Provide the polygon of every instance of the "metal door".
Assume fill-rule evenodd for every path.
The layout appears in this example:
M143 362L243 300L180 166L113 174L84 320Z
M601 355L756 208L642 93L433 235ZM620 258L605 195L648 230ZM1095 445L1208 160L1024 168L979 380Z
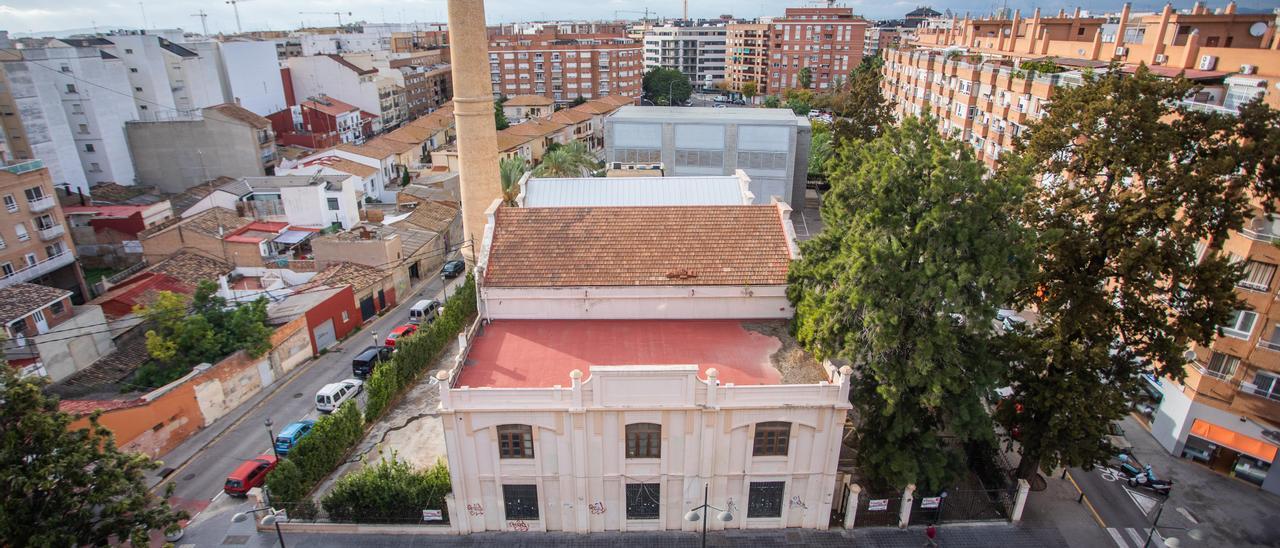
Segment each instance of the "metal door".
M376 314L376 310L374 300L372 296L362 299L360 303L362 322L367 320Z
M317 350L323 350L334 346L337 342L333 319L329 319L324 322L313 330L313 335Z

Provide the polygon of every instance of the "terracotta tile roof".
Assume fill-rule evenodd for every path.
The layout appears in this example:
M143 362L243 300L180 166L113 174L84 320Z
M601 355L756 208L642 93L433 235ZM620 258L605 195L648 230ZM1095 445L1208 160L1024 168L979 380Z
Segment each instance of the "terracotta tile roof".
M511 97L504 102L502 106L550 106L555 103L553 99L541 95L529 94L524 95L518 95Z
M429 129L437 130L452 126L454 122L452 102L448 102L436 110L430 113L420 117L405 125L415 127L421 127Z
M360 110L352 105L325 95L320 95L309 99L302 102L302 106L320 111L331 116L337 116Z
M620 107L609 102L599 99L595 99L571 108L571 110L576 110L589 113L595 115L606 114L618 109Z
M497 132L497 142L499 151L504 152L512 150L539 137L535 135L522 135L510 132L510 128Z
M510 126L506 131L516 135L526 135L536 137L546 136L557 132L568 126L566 124L539 118L534 118L521 123Z
M54 384L49 386L48 391L65 399L62 403L69 403L70 398L93 397L89 395L101 395L104 399L98 402L130 402L138 400L108 399L108 394L119 394L124 391L132 391L132 387L119 385L149 358L143 334L131 331L116 340L116 350L99 359L89 366ZM90 412L99 405L117 409L125 405L119 403L98 403L79 400L69 404L76 412L88 408Z
M743 285L785 285L790 261L789 245L776 206L740 206L499 208L484 283L498 287Z
M108 319L114 320L131 315L136 306L150 306L162 291L191 296L195 291L195 287L167 274L154 272L143 272L92 300L91 304L99 305Z
M340 65L351 70L357 74L362 76L376 73L377 69L363 69L340 56L335 54L326 54L326 56Z
M388 274L382 270L372 267L360 264L348 262L341 262L329 266L319 273L303 286L299 286L299 291L322 286L339 287L351 285L355 293L382 281Z
M127 186L112 182L105 182L91 187L89 193L93 203L98 204L119 204L148 205L160 201L159 196L150 195L156 188L148 186Z
M447 232L459 215L459 209L443 202L426 200L421 200L405 221L423 229L437 233Z
M637 104L637 98L621 95L610 95L600 98L599 100L616 106L618 107Z
M52 302L71 295L70 291L63 289L23 282L19 282L0 290L0 325L6 325L12 321L32 313L48 305Z
M180 193L168 196L175 215L180 215L187 209L193 206L214 191L237 180L233 177L222 176L198 185L191 187Z
M80 416L89 415L98 410L109 411L146 405L146 401L140 398L127 400L63 400L59 401L59 410L75 416Z
M405 144L411 147L420 145L426 141L439 130L426 127L406 125L376 139L385 139Z
M563 124L570 125L585 122L593 118L593 115L587 112L577 110L571 108L558 111L550 116L549 120Z
M170 276L194 288L201 281L215 281L232 270L231 266L222 260L194 252L184 250L176 253L147 269L146 271Z
M415 148L417 145L411 142L407 142L391 139L389 135L383 135L371 140L366 144L391 151L397 154L402 154Z
M240 106L233 103L225 103L208 107L227 117L246 123L258 129L265 129L271 127L271 123L268 119Z
M155 233L170 229L174 226L182 226L184 230L191 230L217 239L221 239L235 230L250 223L251 220L238 216L235 211L220 207L214 207L187 218L183 219L179 222ZM149 236L155 234L145 230L139 237Z
M353 145L346 142L335 147L335 149L374 159L381 160L393 155L396 153L369 143L361 145Z
M378 171L376 168L343 158L337 157L329 157L333 159L324 163L329 167L361 178L366 178L375 175Z

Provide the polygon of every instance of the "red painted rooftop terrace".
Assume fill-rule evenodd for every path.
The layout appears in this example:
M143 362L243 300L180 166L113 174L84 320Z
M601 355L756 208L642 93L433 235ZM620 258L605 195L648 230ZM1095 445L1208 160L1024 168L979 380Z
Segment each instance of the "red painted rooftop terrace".
M747 326L774 326L771 332L786 333L785 322L774 320L495 320L483 328L472 344L464 366L454 386L505 388L545 388L569 385L570 372L577 369L589 375L590 366L631 365L698 365L700 377L705 378L707 369L717 368L721 382L742 385L784 384L783 377L770 358L784 346L777 337L753 329Z

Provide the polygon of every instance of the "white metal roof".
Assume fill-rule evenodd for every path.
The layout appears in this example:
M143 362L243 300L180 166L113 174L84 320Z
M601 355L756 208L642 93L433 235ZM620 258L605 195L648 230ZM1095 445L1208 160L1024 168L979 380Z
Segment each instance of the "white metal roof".
M705 176L701 177L617 177L595 178L529 178L525 184L522 206L528 207L638 206L733 205L746 205L752 202L749 193L745 193L745 184L736 176Z

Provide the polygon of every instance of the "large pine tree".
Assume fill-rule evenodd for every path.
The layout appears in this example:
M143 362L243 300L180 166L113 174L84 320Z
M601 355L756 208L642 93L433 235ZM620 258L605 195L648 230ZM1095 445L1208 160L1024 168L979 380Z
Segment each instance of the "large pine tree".
M936 132L934 119L907 118L899 127L887 126L875 140L845 142L829 164L831 187L822 204L823 232L802 245L802 258L792 269L789 297L796 305L795 331L799 341L818 356L847 359L856 370L852 400L858 416L858 462L873 487L899 487L914 483L927 492L945 488L963 464L959 454L943 443L944 434L963 441L990 437L993 430L982 400L994 386L1000 365L992 348L994 303L1009 298L1023 284L1029 260L1023 250L1024 232L1010 218L1024 189L984 177L984 167L964 144L946 139Z
M1243 308L1232 289L1241 274L1218 249L1232 230L1238 230L1254 211L1250 201L1256 197L1272 207L1280 184L1280 119L1275 111L1256 101L1242 107L1238 118L1189 110L1180 102L1195 89L1190 81L1154 77L1143 67L1130 77L1117 70L1087 76L1082 86L1057 89L1045 116L1030 127L1014 153L1005 156L996 177L1010 185L1031 187L1020 218L1036 235L1037 274L1020 301L1039 316L1022 335L1004 379L1015 390L1009 405L1000 405L999 421L1020 434L1020 478L1059 466L1090 466L1108 459L1112 450L1104 440L1110 423L1124 416L1140 387L1140 374L1149 371L1182 379L1186 362L1183 354L1191 343L1208 344L1232 310ZM1209 251L1197 261L1197 242L1206 242Z

